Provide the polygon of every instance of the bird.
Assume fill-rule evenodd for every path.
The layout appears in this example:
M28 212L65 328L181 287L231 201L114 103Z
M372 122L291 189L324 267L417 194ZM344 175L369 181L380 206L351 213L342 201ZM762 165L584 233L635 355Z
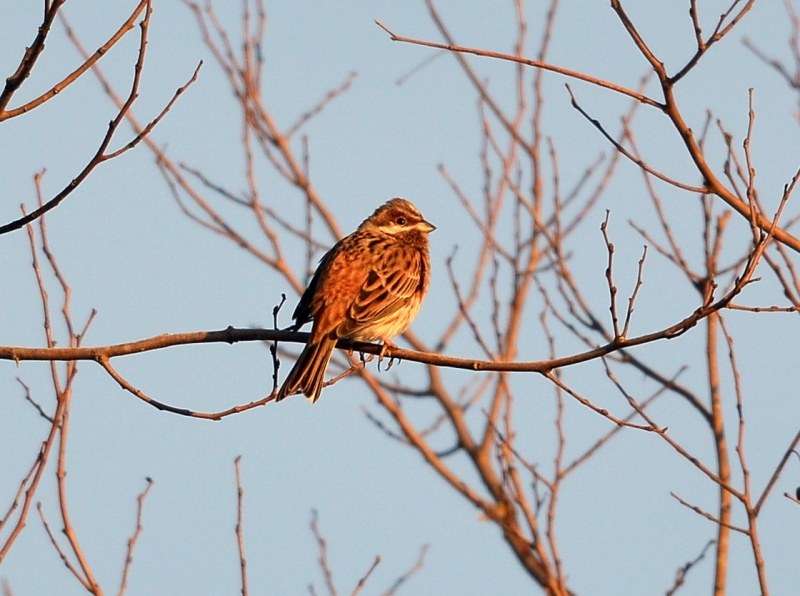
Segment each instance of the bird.
M339 241L322 257L308 286L302 295L292 316L295 322L291 328L297 331L308 322L313 322L309 340L277 393L276 401L301 392L313 403L319 399L327 366L339 339L370 342L381 339L384 348L392 346L391 339L405 331L418 313L430 283L430 259L427 235L436 229L409 200L394 197L379 207L350 234Z

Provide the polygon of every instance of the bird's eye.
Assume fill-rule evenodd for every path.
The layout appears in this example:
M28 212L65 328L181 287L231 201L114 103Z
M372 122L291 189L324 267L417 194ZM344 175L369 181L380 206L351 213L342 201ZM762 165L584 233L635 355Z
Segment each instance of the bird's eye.
M399 216L396 221L397 224L402 226L406 225L407 221L405 217Z

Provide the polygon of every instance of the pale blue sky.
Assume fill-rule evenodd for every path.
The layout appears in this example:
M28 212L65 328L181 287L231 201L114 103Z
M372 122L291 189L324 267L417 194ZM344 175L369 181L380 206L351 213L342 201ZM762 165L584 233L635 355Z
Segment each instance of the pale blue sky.
M516 563L497 531L423 464L419 455L386 438L365 419L361 408L377 408L355 380L329 387L314 407L299 397L213 423L158 412L125 393L97 366L82 362L75 390L70 436L68 488L72 517L87 556L106 592L115 594L135 513L135 497L153 477L127 594L238 594L233 458L241 454L245 496L245 534L251 594L301 594L312 581L319 595L325 592L309 521L316 508L339 593L350 593L377 555L383 558L362 594L380 594L414 563L423 544L430 544L424 567L400 594L521 594L539 590ZM374 20L411 37L439 40L422 2L302 2L269 2L264 95L279 124L285 127L356 70L355 85L309 125L312 180L348 233L380 203L393 196L409 197L438 229L431 237L434 285L413 330L432 341L454 303L444 263L457 244L466 268L475 232L436 167L443 163L469 194L480 195L481 175L476 97L450 55L440 57L400 86L394 83L433 51L390 41ZM86 344L118 343L170 332L271 325L271 308L288 288L274 273L230 243L198 227L181 214L144 146L102 166L47 219L52 247L73 289L72 314L80 325L93 307L99 310ZM559 543L571 589L581 595L664 594L678 567L697 556L716 528L675 502L670 491L713 511L717 489L654 435L628 430L567 482L560 501ZM709 108L740 141L747 128L747 88L754 87L757 122L753 144L761 199L771 207L798 166L796 96L740 43L746 35L769 54L791 60L786 44L791 29L781 3L762 1L677 89L688 121L698 131ZM203 58L201 76L152 135L176 160L188 163L235 190L244 190L239 121L228 85L202 43L190 11L178 0L156 0L137 114L143 120L155 115ZM19 216L19 204L34 205L33 174L45 167L44 191L51 196L67 183L93 153L116 109L88 75L45 106L0 126L0 224ZM747 444L754 485L760 490L800 424L796 374L796 316L737 314L728 321L739 337L748 420ZM265 348L252 344L181 347L117 360L118 370L156 399L199 410L217 410L256 399L270 391L272 371ZM572 264L599 312L607 301L600 221L610 208L621 295L631 289L643 242L626 224L630 218L656 229L637 168L622 162L610 189L585 224ZM606 2L564 3L555 28L551 61L634 88L646 69ZM0 510L4 512L42 442L47 425L23 399L18 375L45 406L53 407L48 364L0 362ZM24 230L0 237L0 345L42 346L41 310ZM84 593L59 560L34 513L0 571L16 595ZM763 513L762 537L773 594L796 591L800 510L780 494L800 484L800 464L791 462ZM558 146L565 187L608 145L570 105L563 78L550 76L546 86L545 127ZM441 12L459 43L510 52L514 27L513 2L439 2ZM628 2L631 16L672 71L691 54L693 39L687 1ZM693 309L684 281L652 251L632 331L646 333ZM540 376L515 376L522 445L531 460L551 469L553 392ZM641 149L663 172L697 184L676 134L657 111L641 108L635 125ZM10 75L41 18L41 3L0 0L0 74ZM88 48L103 42L136 4L70 0L65 13ZM12 106L36 96L80 62L57 23L40 63ZM711 460L709 435L684 404L669 396L653 412L675 437ZM573 457L610 428L608 422L568 400L566 425ZM614 129L630 102L610 92L571 82L583 107ZM608 384L592 385L603 373L598 363L565 372L566 378L596 403L625 414L625 403ZM729 576L731 594L753 594L758 590L747 542L734 533ZM673 374L703 337L700 327L681 339L638 352ZM685 243L698 238L697 202L676 190L659 189ZM100 63L121 91L127 90L137 47L134 32ZM472 63L507 106L513 102L510 65L473 57ZM262 196L276 208L298 196L265 167L260 171ZM709 557L691 572L683 594L709 594L713 565ZM54 528L57 524L54 475L48 473L38 495ZM779 297L771 280L747 292L745 304L770 304ZM530 54L535 51L544 13L537 2L529 3ZM519 359L536 360L548 356L541 336L522 343ZM238 31L240 3L221 3L215 8L226 26ZM681 379L702 394L705 368L698 360ZM726 2L700 2L705 26L712 29ZM448 353L462 357L480 354L467 333ZM420 366L406 361L389 374L420 375ZM446 372L454 388L470 380L467 372ZM717 134L709 148L721 172L721 145ZM581 347L560 330L564 355ZM730 408L729 439L734 445L735 413ZM49 280L55 313L61 299ZM697 266L701 256L695 245L688 258ZM299 272L304 255L291 257Z

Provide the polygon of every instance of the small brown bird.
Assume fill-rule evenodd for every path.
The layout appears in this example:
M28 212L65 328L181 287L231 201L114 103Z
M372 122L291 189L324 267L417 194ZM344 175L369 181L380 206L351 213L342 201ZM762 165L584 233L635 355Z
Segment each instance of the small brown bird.
M277 394L276 402L296 393L303 393L313 403L320 397L326 368L338 340L371 341L380 340L386 345L392 345L390 339L406 330L419 311L430 282L430 262L427 234L436 228L424 219L416 207L406 199L394 198L380 207L351 234L338 242L323 256L309 285L303 294L293 314L294 329L298 329L308 322L313 321L310 339Z

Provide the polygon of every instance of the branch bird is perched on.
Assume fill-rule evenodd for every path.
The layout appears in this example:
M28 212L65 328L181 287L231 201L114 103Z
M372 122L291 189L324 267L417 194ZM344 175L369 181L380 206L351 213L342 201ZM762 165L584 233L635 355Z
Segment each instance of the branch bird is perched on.
M323 256L309 285L303 294L293 314L294 329L298 329L308 322L314 321L309 340L277 394L276 402L296 393L303 393L313 403L320 397L326 368L338 340L369 341L380 340L386 345L392 345L390 339L406 330L417 314L428 289L430 278L430 262L427 234L436 228L425 220L413 204L403 198L394 198L380 207L351 234L338 242Z

